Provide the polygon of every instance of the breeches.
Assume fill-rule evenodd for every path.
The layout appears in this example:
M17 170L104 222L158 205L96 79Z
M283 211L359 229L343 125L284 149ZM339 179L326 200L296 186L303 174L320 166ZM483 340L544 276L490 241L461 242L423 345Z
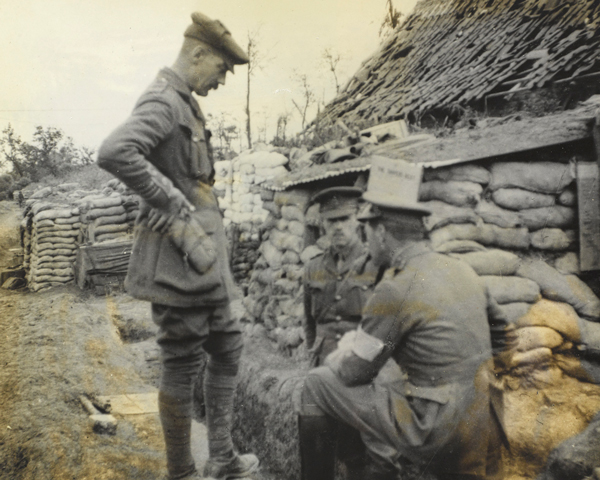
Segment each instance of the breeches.
M466 474L485 475L485 471L490 422L489 396L474 394L472 387L457 386L454 392L456 400L443 403L403 395L403 381L381 381L378 377L369 384L351 387L345 386L328 367L320 367L309 372L305 381L300 400L300 415L327 415L358 430L371 458L381 465L399 470L401 457L430 468L433 473L452 472ZM465 404L472 406L464 411Z

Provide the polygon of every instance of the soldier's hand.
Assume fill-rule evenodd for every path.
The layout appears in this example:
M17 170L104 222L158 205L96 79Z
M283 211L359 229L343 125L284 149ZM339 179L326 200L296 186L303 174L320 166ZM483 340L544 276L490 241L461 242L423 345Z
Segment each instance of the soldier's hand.
M166 233L178 214L187 211L195 211L195 207L187 199L179 189L173 188L169 195L170 201L167 208L155 208L151 210L148 216L148 227L154 231L161 233Z

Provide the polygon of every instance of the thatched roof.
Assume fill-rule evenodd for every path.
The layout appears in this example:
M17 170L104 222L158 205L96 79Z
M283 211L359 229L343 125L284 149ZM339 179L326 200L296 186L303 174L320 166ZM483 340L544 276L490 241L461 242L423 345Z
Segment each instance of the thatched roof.
M421 0L413 12L378 52L366 61L342 92L324 110L321 124L334 123L339 117L348 123L364 120L380 123L401 118L415 119L429 111L483 103L486 96L500 92L538 88L558 83L568 84L572 80L600 72L600 1L592 0Z

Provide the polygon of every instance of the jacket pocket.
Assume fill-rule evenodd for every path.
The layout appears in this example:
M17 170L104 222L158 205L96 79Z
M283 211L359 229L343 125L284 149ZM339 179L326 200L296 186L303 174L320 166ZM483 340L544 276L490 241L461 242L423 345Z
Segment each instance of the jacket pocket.
M187 259L185 254L176 246L168 235L164 235L161 240L154 277L154 282L184 293L206 293L223 286L223 280L219 261L215 262L205 273L201 274L194 269ZM217 229L217 219L203 211L203 215L193 214L208 236L212 238Z

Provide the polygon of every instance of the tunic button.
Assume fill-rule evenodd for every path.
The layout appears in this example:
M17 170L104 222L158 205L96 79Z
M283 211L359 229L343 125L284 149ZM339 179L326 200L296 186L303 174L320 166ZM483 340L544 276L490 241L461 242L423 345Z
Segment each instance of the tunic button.
M344 278L342 276L338 276L337 279L339 281L340 281Z
M338 315L338 316L335 317L335 320L339 322L340 321L342 320L342 317Z
M342 339L341 338L341 334L336 334L335 336L336 340Z
M195 136L194 135L192 139L194 142L198 142L200 138L198 138L200 137L196 135Z
M365 291L368 290L368 286L366 285L364 285L360 288Z
M335 298L336 301L338 301L342 300L342 296L340 295L336 295Z

